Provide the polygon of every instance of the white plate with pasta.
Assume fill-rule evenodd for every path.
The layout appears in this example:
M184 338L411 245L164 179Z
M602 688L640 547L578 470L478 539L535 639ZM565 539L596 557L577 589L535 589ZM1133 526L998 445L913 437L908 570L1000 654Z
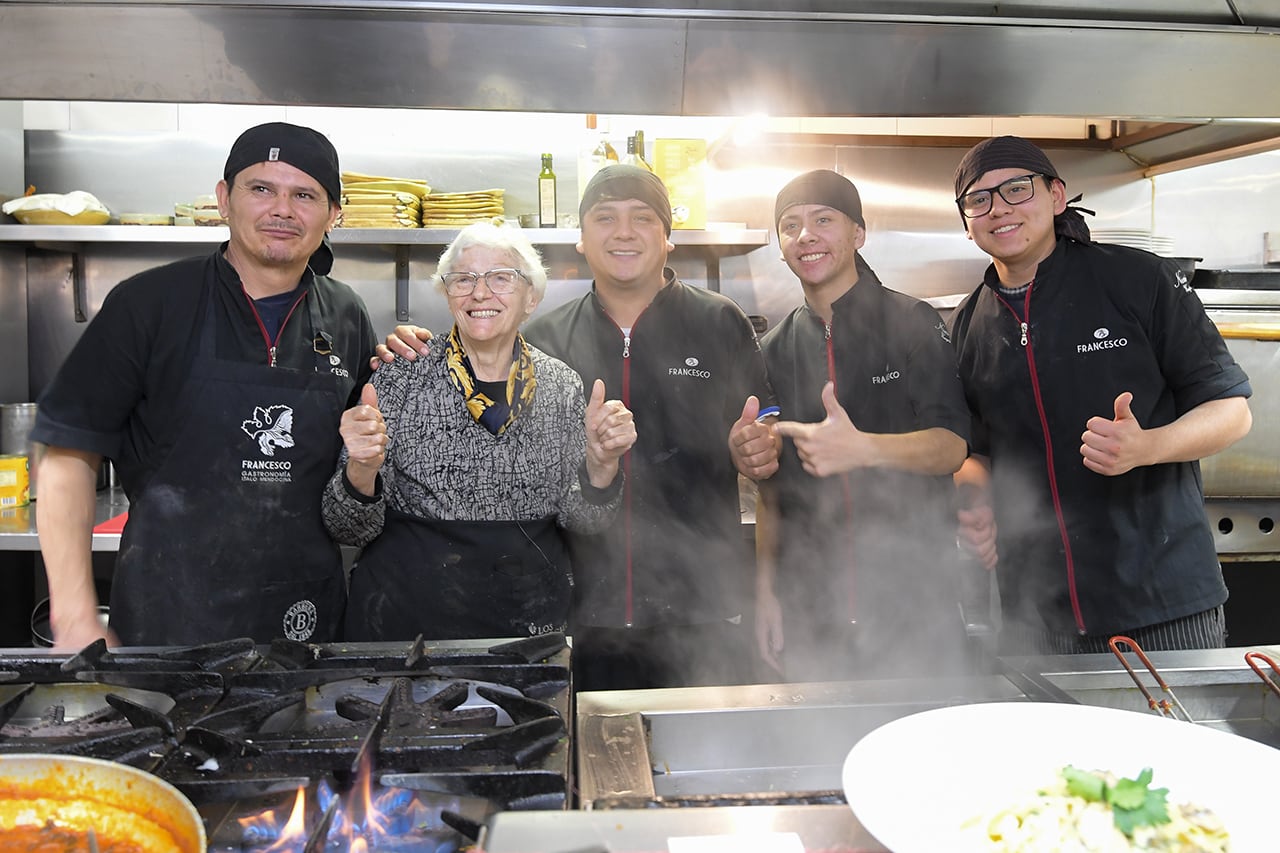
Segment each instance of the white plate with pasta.
M1107 772L1126 778L1137 778L1144 768L1152 768L1151 788L1168 788L1168 804L1192 803L1212 810L1225 826L1233 853L1280 851L1280 831L1274 826L1275 787L1280 777L1280 750L1225 731L1145 713L1081 705L1028 702L996 702L945 707L903 717L875 729L854 745L843 764L843 792L860 823L893 853L959 853L1003 849L988 838L988 823L1006 810L1019 808L1059 777L1064 766Z

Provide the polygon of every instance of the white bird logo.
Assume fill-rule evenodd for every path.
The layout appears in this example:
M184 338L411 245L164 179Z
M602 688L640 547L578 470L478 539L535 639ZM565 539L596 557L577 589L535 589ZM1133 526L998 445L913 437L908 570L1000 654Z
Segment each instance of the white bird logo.
M293 415L291 407L279 405L264 408L255 406L253 419L242 422L242 430L257 442L264 455L273 456L277 447L285 448L294 446L294 441L291 434Z

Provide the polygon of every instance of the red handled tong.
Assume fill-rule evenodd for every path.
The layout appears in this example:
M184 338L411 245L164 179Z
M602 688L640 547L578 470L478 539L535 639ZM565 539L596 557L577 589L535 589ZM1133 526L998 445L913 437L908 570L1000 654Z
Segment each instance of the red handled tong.
M1280 696L1280 685L1266 672L1262 668L1258 661L1262 661L1269 666L1272 672L1280 677L1280 668L1273 659L1263 652L1252 651L1245 654L1245 660L1253 670L1272 692Z
M1150 709L1170 718L1195 722L1138 644L1128 636L1116 635L1111 638L1108 644L1111 650L1120 661L1130 676L1146 698ZM1143 683L1124 655L1123 651L1119 648L1120 644L1127 645L1140 660L1157 683L1167 698L1157 700Z

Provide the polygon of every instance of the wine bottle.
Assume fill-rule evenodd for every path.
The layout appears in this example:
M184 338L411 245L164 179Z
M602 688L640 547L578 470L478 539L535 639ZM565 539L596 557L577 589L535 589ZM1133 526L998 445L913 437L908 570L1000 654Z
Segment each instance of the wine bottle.
M643 131L637 131L635 135L627 137L627 144L624 162L652 172L654 171L652 167L647 161L644 156L644 142Z
M552 155L544 152L541 156L542 167L538 179L539 226L543 228L555 228L557 223L556 186L556 176L552 166Z
M655 171L646 159L645 152L645 145L644 132L641 130L637 130L634 137L634 164L651 172Z
M619 162L618 154L609 141L607 129L597 129L598 121L596 114L586 114L587 135L579 154L578 171L578 198L581 199L590 180L600 169L610 164Z

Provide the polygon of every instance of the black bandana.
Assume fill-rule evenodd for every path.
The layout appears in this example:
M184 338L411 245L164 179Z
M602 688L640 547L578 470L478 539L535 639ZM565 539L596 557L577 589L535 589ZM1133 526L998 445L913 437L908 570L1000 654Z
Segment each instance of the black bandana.
M662 180L651 171L629 164L612 164L600 169L587 184L579 208L579 220L585 220L590 209L599 202L636 199L651 207L662 221L668 237L672 229L673 213L667 189Z
M817 204L842 212L855 223L866 228L860 197L855 185L849 179L832 170L815 170L796 177L781 190L776 198L774 219L776 227L786 209L794 205Z
M1033 143L1023 138L1014 136L1002 136L984 140L971 148L963 157L955 173L955 194L957 206L960 207L960 199L982 175L990 171L1009 168L1024 169L1065 183L1045 153ZM1068 202L1068 207L1054 218L1055 233L1083 243L1091 242L1090 231L1081 214L1095 215L1093 210L1071 206L1083 197L1078 194ZM967 231L969 222L961 214Z

